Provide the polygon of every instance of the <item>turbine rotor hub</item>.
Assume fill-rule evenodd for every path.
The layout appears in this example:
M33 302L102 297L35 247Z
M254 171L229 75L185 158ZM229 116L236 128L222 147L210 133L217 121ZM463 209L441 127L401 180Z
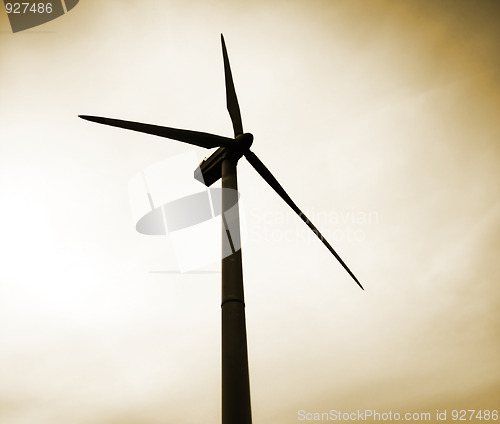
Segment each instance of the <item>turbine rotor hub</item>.
M247 151L248 151L253 142L253 135L250 133L243 133L245 134L240 134L235 137L235 139L237 143L237 147L239 151L243 154Z

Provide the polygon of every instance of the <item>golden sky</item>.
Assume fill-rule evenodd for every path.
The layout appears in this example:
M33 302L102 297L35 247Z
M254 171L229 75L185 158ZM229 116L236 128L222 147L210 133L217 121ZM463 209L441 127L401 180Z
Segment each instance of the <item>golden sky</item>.
M62 17L33 29L12 34L4 9L0 14L0 197L1 201L0 334L0 423L13 424L139 424L220 422L220 274L151 274L151 260L171 261L156 239L135 233L128 197L129 179L155 162L194 150L188 145L79 121L77 114L99 115L231 135L231 125L226 108L219 33L224 32L245 129L256 137L252 148L347 262L367 290L362 293L324 247L243 159L239 165L239 185L249 234L243 253L253 421L281 424L301 422L299 411L431 412L434 423L436 411L460 409L500 409L499 277L500 229L500 126L499 31L500 5L495 1L393 0L238 2L222 0L212 2L84 0Z

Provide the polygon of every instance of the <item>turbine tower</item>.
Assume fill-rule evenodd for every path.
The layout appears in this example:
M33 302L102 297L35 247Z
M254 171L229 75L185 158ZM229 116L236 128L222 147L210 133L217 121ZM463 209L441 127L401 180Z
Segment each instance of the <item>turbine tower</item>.
M222 228L223 242L222 275L222 298L221 302L222 316L222 424L251 424L251 413L244 294L238 206L237 177L237 162L243 155L260 175L297 214L323 243L359 286L363 289L359 281L325 238L292 200L268 169L250 149L253 142L253 134L244 133L239 106L234 86L224 38L221 33L225 80L227 108L233 125L234 139L207 133L108 118L84 115L78 116L89 121L159 136L210 149L219 147L212 155L201 163L194 173L195 177L209 187L221 177L222 181ZM229 253L224 251L224 244L231 249Z

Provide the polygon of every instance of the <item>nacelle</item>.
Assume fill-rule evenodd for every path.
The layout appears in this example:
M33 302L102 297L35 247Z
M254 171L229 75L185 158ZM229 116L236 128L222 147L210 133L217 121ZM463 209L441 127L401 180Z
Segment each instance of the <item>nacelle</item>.
M221 178L222 162L226 153L227 148L220 147L209 157L201 162L194 172L194 178L206 185L207 187L210 186L220 178Z
M206 185L208 187L222 177L222 162L227 155L230 155L239 159L244 153L248 151L253 142L253 134L247 133L238 135L235 139L234 148L229 149L225 147L220 147L209 157L201 162L198 168L195 169L194 174L194 178Z

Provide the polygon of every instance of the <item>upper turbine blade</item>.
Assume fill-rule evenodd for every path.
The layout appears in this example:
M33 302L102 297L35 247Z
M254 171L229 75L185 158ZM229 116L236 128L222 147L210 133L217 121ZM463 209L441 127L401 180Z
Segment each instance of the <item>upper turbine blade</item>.
M233 125L234 133L235 137L240 134L243 134L243 130L242 123L239 106L235 90L226 47L223 35L221 33L221 39L223 55L225 79L227 108L231 118Z
M159 136L206 148L225 147L234 147L235 143L234 139L207 133L173 128L122 120L100 117L83 115L79 115L80 118L90 121L112 126Z
M246 151L245 156L250 163L264 179L280 196L300 217L318 237L335 257L354 280L358 284L361 289L364 289L358 280L333 248L312 223L302 212L292 200L285 191L268 169L252 151Z

